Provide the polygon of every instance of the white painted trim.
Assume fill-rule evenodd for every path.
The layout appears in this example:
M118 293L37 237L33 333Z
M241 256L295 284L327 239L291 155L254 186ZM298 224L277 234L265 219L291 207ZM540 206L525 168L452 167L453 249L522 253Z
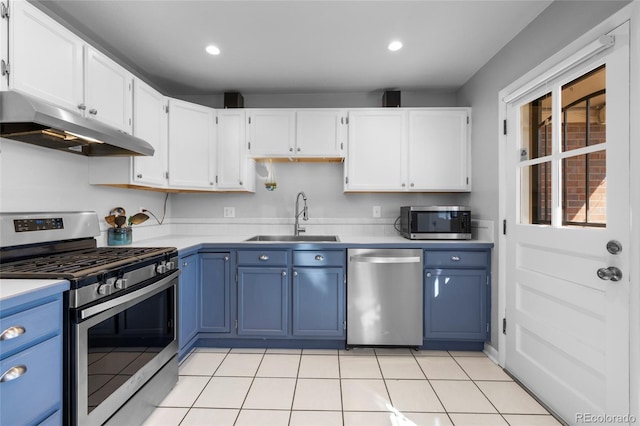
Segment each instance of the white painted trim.
M507 119L507 100L513 101L540 87L541 83L567 70L583 61L576 62L579 55L588 55L584 61L603 50L593 52L589 50L589 46L597 42L602 36L616 28L626 21L632 19L632 42L640 39L635 23L640 26L640 0L635 0L630 5L626 6L570 44L512 83L507 86L498 93L498 132L499 150L498 154L499 166L498 174L499 182L499 199L498 206L500 227L507 216L506 195L507 188L505 167L507 135L503 135L503 121ZM631 346L632 350L631 381L631 413L640 419L640 381L638 377L640 370L640 315L631 319ZM505 316L506 304L506 264L506 236L500 231L497 246L498 270L498 319L500 323ZM638 45L630 47L632 65L631 84L637 89L640 68L637 57ZM499 323L498 354L499 365L504 367L506 358L506 336L502 332L502 325ZM640 230L632 228L632 235L635 246L631 248L631 264L634 264L633 259L640 259ZM640 192L637 188L632 188L632 211L636 213L632 218L632 223L640 223L640 202L633 199L633 195ZM631 96L631 117L640 116L639 97L640 93L636 90L636 96ZM640 311L640 290L631 295L631 313ZM640 134L636 120L631 119L632 126L631 141L639 140ZM634 151L632 142L631 162L636 165L640 160L640 150ZM634 270L631 278L632 290L638 282L640 271ZM639 182L640 172L632 168L632 182ZM510 226L507 222L507 234Z

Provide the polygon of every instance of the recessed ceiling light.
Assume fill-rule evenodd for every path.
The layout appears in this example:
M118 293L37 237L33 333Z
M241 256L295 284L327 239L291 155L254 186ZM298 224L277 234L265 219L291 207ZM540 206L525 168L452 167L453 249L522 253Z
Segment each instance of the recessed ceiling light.
M212 55L216 55L220 54L220 50L217 46L213 45L208 45L205 50L206 50L206 52Z
M396 51L402 48L403 45L402 42L398 41L393 41L388 45L388 49L392 51Z

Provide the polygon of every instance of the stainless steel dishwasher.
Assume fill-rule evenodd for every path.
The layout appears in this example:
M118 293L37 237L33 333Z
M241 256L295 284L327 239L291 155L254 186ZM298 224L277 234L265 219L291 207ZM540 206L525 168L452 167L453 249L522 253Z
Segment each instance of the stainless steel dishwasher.
M419 249L348 249L347 294L347 346L367 345L374 346L422 346L423 339L423 251Z

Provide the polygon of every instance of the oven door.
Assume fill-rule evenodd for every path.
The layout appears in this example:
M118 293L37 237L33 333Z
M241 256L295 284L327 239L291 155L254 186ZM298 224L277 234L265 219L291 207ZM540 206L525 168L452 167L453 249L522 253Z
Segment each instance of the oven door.
M103 424L157 372L177 353L177 289L179 270L169 275L144 287L86 309L78 308L75 316L77 321L71 324L71 367L72 372L71 409L72 424Z

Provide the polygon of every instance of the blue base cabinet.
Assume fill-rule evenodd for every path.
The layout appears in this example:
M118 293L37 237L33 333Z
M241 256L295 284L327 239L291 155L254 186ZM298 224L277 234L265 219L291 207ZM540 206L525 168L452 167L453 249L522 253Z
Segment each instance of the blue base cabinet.
M63 340L62 333L63 311L62 292L68 289L68 282L62 284L2 300L0 314L0 404L0 425L30 425L39 424L62 425L63 361Z
M199 254L193 254L179 258L179 265L181 270L181 274L179 279L178 294L179 312L178 310L179 324L178 338L179 344L179 357L182 358L185 353L190 349L192 339L194 339L198 331L198 314L197 307L198 305L197 292L199 280Z
M292 307L292 333L294 337L315 338L321 339L325 338L341 339L345 338L345 287L346 287L344 270L345 254L344 250L326 251L305 251L299 250L293 252Z
M216 333L229 333L231 330L231 268L230 253L211 253L207 252L200 255L200 278L198 292L199 326L199 332Z
M461 251L451 252L427 252L425 254L424 286L424 327L425 341L476 341L483 342L489 338L490 327L489 322L489 252L465 252Z
M269 268L245 267L238 267L238 291L237 295L238 305L237 331L238 335L257 336L288 336L289 298L289 281L286 268L280 267Z

